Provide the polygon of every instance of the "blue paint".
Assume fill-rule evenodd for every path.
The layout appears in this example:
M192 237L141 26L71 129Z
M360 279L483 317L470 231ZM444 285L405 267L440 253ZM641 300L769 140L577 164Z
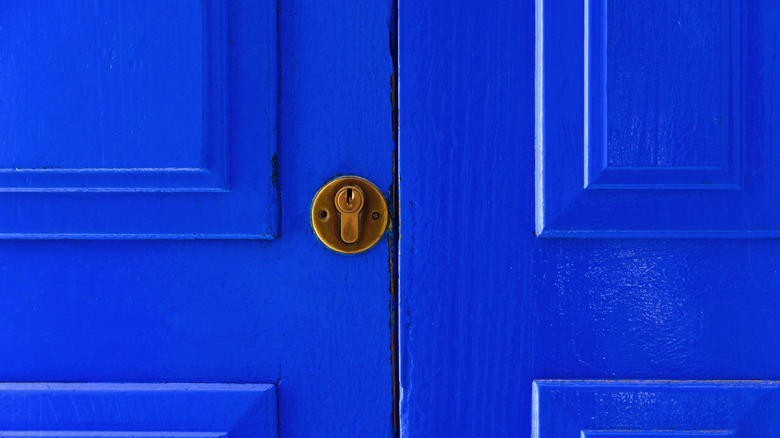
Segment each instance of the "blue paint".
M721 156L729 150L728 127L728 96L721 97L721 92L728 93L731 87L721 79L734 81L740 78L729 78L729 45L740 47L741 19L731 15L742 11L720 10L731 4L738 6L739 2L724 1L658 2L636 2L629 5L589 0L589 18L600 16L605 20L588 22L590 33L587 64L592 68L599 64L604 67L601 78L594 74L587 84L595 102L605 103L606 108L593 107L593 112L602 112L607 130L601 143L592 145L594 150L606 147L605 158L609 167L671 167L694 168L721 167L727 161Z
M772 36L748 36L748 6L745 1L633 3L626 5L594 0L586 2L538 2L536 66L537 126L536 130L537 170L536 234L546 237L777 237L780 232L780 209L773 200L780 194L780 185L772 174L754 171L774 166L779 144L763 139L776 116L772 110L765 114L761 97L775 95L757 64L763 59L760 39Z
M584 73L585 188L675 188L680 189L737 188L741 143L741 123L729 123L729 106L742 113L739 69L729 61L730 46L741 46L742 12L736 2L673 2L620 6L600 1L589 1L584 10L586 40ZM555 51L548 57L542 49L538 55L542 64L546 58L555 65Z
M779 31L780 5L770 1L666 2L549 1L480 3L399 1L400 342L401 421L403 436L532 436L534 380L538 390L536 438L585 437L777 436L780 348L777 331L780 248L777 237L780 143ZM714 112L723 125L715 131L708 124ZM624 126L640 127L647 135L635 134ZM718 93L694 100L697 91ZM587 181L586 168L600 172Z
M757 381L633 381L542 380L534 382L533 429L532 438L580 436L586 438L616 438L621 437L644 438L679 437L684 438L705 437L776 436L778 431L776 419L780 409L780 383Z
M0 217L0 238L63 239L210 238L233 239L271 239L278 234L278 198L272 183L271 159L277 150L278 63L276 6L271 4L249 6L239 1L228 6L225 0L211 0L204 2L178 1L172 4L110 2L60 11L31 2L0 12L0 66L4 72L0 77L0 150L0 208L17 213Z
M0 435L18 438L33 437L68 438L176 438L277 437L277 396L275 385L247 384L159 383L155 384L59 383L0 383Z
M310 226L310 201L320 186L338 173L361 174L382 188L392 185L392 58L388 48L392 5L388 1L268 2L207 0L191 2L82 2L67 8L50 8L46 2L34 1L0 11L0 138L39 139L34 149L0 149L19 164L39 169L1 177L0 256L0 356L0 382L133 382L145 385L166 382L275 384L280 436L393 436L389 247L385 240L367 252L349 258L334 254L319 243ZM225 95L226 143L224 154L205 129L215 113L195 103L212 94ZM224 186L173 172L166 166L207 166L225 160ZM227 82L215 82L216 89L189 86L210 75L197 66L219 60L219 52L225 55ZM51 419L62 410L46 411L46 392L29 400L29 411ZM69 129L35 130L37 112L51 121L67 116ZM152 165L151 172L49 170L49 166L90 169L97 165L138 170ZM102 48L114 51L118 64L106 72ZM112 93L86 101L102 84ZM50 422L31 429L57 432L57 423ZM18 132L6 119L19 113ZM84 430L130 431L119 422L113 428ZM146 83L160 84L156 94L142 88ZM225 429L204 426L194 432L221 432ZM227 33L215 32L223 14ZM37 85L52 91L44 106L43 96ZM39 58L23 50L34 42ZM159 114L184 106L180 115ZM161 136L175 139L174 145L159 140ZM73 84L69 93L56 85ZM90 406L87 394L79 406ZM176 135L163 129L171 123Z
M478 5L449 0L399 1L399 94L400 260L399 301L401 416L402 437L477 437L530 436L531 354L529 284L533 237L534 27L532 2L483 2Z

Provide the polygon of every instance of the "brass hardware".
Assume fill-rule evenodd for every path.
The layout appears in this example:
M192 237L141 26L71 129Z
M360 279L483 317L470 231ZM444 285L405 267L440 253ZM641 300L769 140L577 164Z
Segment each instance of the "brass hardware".
M335 198L335 204L340 214L340 233L342 241L347 244L353 244L359 239L359 228L360 216L364 203L364 199L361 188L354 186L345 186L338 191Z
M311 222L316 235L325 245L335 251L349 254L365 251L377 243L385 233L389 217L388 210L384 197L377 187L365 179L354 176L343 176L330 181L317 192L312 203Z

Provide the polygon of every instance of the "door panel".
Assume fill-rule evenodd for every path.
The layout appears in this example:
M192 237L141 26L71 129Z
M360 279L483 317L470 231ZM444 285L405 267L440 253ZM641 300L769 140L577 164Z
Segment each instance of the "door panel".
M111 431L229 433L230 421L251 421L238 411L205 410L189 394L194 383L264 385L263 394L239 400L226 392L213 402L260 410L259 431L272 421L281 436L390 436L393 432L393 380L390 320L391 283L390 236L368 251L351 257L335 253L320 244L310 226L310 202L321 185L340 173L357 173L388 192L393 180L392 63L389 41L392 6L389 2L311 1L178 0L163 2L78 2L57 8L39 1L0 5L0 153L6 173L0 170L0 231L7 239L0 243L0 352L0 382L81 382L85 385L138 384L150 389L163 382L183 382L183 392L160 402L185 411L192 424L153 422L153 410L124 403L135 396L127 388L104 396L90 389L75 397L82 420L64 423L67 401L49 408L46 392L8 402L39 421L10 429L68 435L83 430L98 434ZM96 420L88 407L118 405L114 426L79 426ZM161 428L134 426L126 421L143 417ZM215 180L192 180L189 174L202 174ZM218 428L206 424L223 412ZM278 421L269 413L278 402Z
M277 418L276 389L275 385L241 384L181 384L169 383L147 384L63 383L2 383L0 389L0 435L18 438L46 437L51 438L186 438L277 437Z
M780 244L775 238L780 224L777 207L780 109L780 57L779 4L769 1L621 1L429 2L399 1L401 265L400 294L402 429L408 437L451 436L619 437L704 436L778 436L776 384L780 376L780 343L777 336Z
M537 128L537 233L543 237L758 237L775 236L779 225L774 176L753 171L774 165L777 145L756 138L763 125L757 98L746 100L746 90L756 90L760 78L748 74L748 38L745 28L747 2L725 0L716 2L690 2L628 3L601 1L573 2L538 2L537 109L541 123Z
M776 419L780 409L780 397L778 382L742 381L720 382L694 381L613 381L539 380L534 383L534 437L635 438L688 437L753 437L776 436L778 431Z
M271 2L256 4L218 0L199 2L183 0L172 2L103 2L59 10L34 1L0 10L3 36L0 46L0 89L7 90L0 107L0 150L0 205L16 214L0 218L0 238L173 238L270 239L278 235L279 203L275 180L278 78L276 6Z

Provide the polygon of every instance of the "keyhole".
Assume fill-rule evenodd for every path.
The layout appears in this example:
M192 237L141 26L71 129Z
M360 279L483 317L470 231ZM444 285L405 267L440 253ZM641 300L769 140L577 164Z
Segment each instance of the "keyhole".
M341 177L331 181L320 189L312 202L310 214L311 223L317 236L325 245L338 252L349 253L358 252L375 244L386 231L389 216L383 194L371 183L356 177Z

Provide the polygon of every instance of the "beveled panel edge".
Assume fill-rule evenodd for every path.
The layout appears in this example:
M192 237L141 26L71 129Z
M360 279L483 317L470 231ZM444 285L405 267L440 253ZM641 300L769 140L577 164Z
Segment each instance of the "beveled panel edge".
M204 148L205 166L201 168L56 168L49 167L31 168L0 168L0 192L79 192L86 191L143 192L208 192L228 190L228 168L227 157L228 149L227 126L227 63L228 49L227 0L204 0L203 13L203 103L204 122L201 148Z

